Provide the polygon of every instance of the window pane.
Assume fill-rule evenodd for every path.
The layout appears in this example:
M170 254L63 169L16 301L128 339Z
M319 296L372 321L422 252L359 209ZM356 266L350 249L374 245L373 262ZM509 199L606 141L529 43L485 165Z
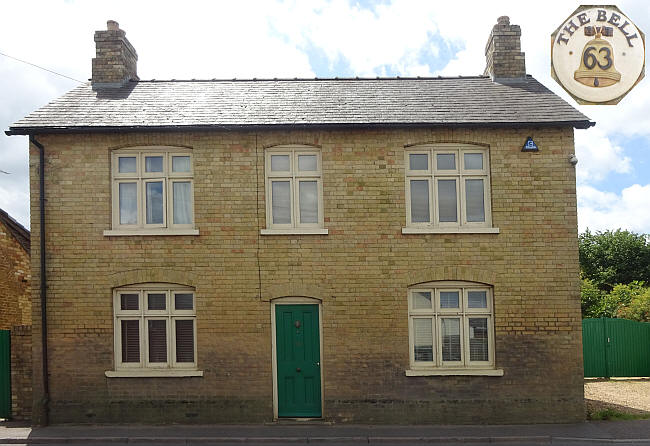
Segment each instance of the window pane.
M139 294L120 294L120 302L121 302L120 306L121 310L139 310Z
M433 361L433 354L432 319L418 318L413 319L414 337L414 357L415 361Z
M464 170L483 170L483 155L480 153L464 153Z
M163 172L163 156L145 156L145 172Z
M432 301L431 292L412 292L413 300L412 304L414 309L432 309Z
M176 349L176 362L185 362L194 363L194 327L193 320L176 320L175 323Z
M191 182L173 182L173 224L192 224L191 199Z
M428 170L428 154L409 154L409 170Z
M459 291L440 291L440 308L459 308Z
M118 157L118 169L119 173L136 173L137 169L137 157Z
M485 222L484 197L484 185L482 179L467 179L465 183L466 193L466 204L467 222Z
M421 222L430 222L429 197L429 180L410 180L411 221L414 223Z
M191 170L190 160L190 156L172 156L172 172L190 172Z
M289 181L272 181L272 218L274 224L291 224L291 209L290 186Z
M442 361L461 361L460 331L460 320L456 318L455 319L449 318L441 318L442 340Z
M301 171L317 171L317 155L298 155L298 169Z
M122 357L122 362L127 363L140 362L140 351L139 328L139 320L121 320L121 335Z
M271 155L271 171L290 171L290 159L289 155Z
M175 310L193 310L193 293L175 293Z
M163 182L146 182L146 224L163 224Z
M456 170L455 159L455 154L451 153L451 154L436 154L437 166L437 170Z
M137 224L137 183L119 183L119 218L120 224Z
M165 320L148 320L149 359L149 362L156 363L167 362L167 345L166 322Z
M317 181L299 181L299 190L300 222L303 223L318 223L318 198Z
M457 205L456 184L456 180L438 180L439 222L457 222Z
M147 293L148 307L147 305L148 310L166 310L166 293Z
M469 318L469 331L470 357L470 361L488 361L488 329L487 318Z
M487 291L468 291L468 308L487 308Z

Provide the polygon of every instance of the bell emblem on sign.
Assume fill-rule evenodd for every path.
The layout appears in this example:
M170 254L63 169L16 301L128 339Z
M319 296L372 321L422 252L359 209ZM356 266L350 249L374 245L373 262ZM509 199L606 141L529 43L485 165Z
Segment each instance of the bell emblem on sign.
M607 41L603 39L601 33L597 32L594 39L587 42L583 50L580 65L574 74L574 79L579 82L587 86L594 87L605 87L613 85L620 81L622 75L614 68L614 53L611 44Z

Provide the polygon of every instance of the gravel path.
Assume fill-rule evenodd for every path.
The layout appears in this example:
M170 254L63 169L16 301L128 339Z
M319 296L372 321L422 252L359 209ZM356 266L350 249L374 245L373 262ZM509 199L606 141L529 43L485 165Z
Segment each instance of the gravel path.
M608 407L615 408L620 411L630 413L650 413L650 378L638 378L634 379L624 379L598 380L586 379L584 387L586 404L588 410L597 411Z

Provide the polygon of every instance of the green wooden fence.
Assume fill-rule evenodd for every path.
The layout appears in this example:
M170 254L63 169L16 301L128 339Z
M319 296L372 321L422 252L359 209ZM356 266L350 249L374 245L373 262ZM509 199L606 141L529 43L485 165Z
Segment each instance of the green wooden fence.
M599 318L599 319L583 319L583 341L584 377L631 377L650 376L650 323L639 322L623 319Z
M0 330L0 418L10 418L11 414L11 387L10 364L10 330Z

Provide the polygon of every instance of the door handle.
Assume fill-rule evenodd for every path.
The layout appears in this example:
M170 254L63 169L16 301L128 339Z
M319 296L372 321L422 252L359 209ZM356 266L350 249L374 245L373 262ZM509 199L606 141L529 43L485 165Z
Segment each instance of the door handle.
M320 362L319 360L316 364L316 366L320 367Z
M299 368L296 368L296 372L300 373L301 372L301 368L297 367Z

